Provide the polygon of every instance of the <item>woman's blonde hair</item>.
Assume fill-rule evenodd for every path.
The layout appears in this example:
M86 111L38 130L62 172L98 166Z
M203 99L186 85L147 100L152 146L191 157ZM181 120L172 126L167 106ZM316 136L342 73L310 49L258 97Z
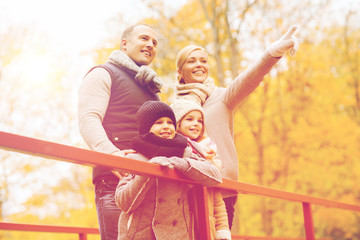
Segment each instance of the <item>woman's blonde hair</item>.
M177 74L177 78L180 83L184 83L184 80L180 77L179 72L182 68L187 58L190 54L191 53L196 50L201 50L206 52L206 50L202 47L194 45L189 45L180 50L178 54L177 55L176 60Z

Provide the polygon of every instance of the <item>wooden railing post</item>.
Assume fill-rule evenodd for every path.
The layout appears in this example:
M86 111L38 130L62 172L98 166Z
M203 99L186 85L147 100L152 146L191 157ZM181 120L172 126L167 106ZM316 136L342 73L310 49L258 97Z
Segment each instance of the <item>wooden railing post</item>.
M196 232L200 240L209 240L211 235L209 225L208 198L207 188L196 184L190 180L185 178L174 170L170 171L162 171L161 166L126 158L60 144L4 132L0 131L0 149L38 156L50 159L63 161L92 167L96 166L110 168L141 175L145 174L194 185L195 194L190 195L195 198L190 202L197 203L193 206L198 214L196 219L197 227ZM245 194L250 194L301 203L303 204L303 210L305 231L307 240L315 240L315 235L311 208L311 204L326 207L348 210L355 212L360 212L360 205L349 204L326 199L319 198L308 195L299 194L252 184L227 179L223 179L222 183L216 186L217 189L222 189L234 191ZM99 230L94 228L65 227L61 226L53 226L29 224L5 223L0 223L0 230L29 231L43 232L74 233L79 234L80 240L87 240L87 234L99 234ZM302 238L257 237L245 236L237 236L233 235L233 239L270 239L277 240L290 239L297 240Z
M304 222L306 237L307 240L315 240L315 236L314 229L313 220L312 216L311 207L310 203L304 202L303 201L303 206Z
M207 188L202 186L196 186L196 197L197 205L198 209L199 231L198 233L200 238L199 239L205 240L209 240L211 239L210 232L209 220L208 199L208 195Z
M79 240L87 240L87 234L85 233L79 233Z

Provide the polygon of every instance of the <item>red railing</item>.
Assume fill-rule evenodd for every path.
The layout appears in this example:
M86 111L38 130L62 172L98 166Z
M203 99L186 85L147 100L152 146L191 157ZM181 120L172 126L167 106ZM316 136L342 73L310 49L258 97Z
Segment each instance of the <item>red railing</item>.
M99 234L99 230L96 228L87 228L73 227L59 226L30 224L8 223L0 223L0 230L17 231L43 232L43 233L47 232L58 233L71 233L79 235L79 240L87 240L87 234ZM243 236L232 236L232 240L303 240L306 238L295 238L273 237L265 237ZM331 240L333 239L327 238L318 238L318 240Z
M7 150L58 160L89 166L98 166L107 167L137 174L149 174L155 176L173 180L191 183L191 181L185 179L174 170L162 171L160 166L148 163L106 154L93 151L50 142L3 132L0 132L0 148ZM233 190L242 193L257 195L301 203L303 208L305 236L307 240L315 240L315 234L311 208L311 204L316 205L360 212L360 206L319 198L275 189L231 180L223 178L223 182L216 187L224 189ZM202 202L197 206L204 206L199 210L200 222L199 227L200 239L210 239L206 205L206 188L197 185L199 189L198 194L198 201ZM239 236L233 236L233 239L276 239L280 240L285 239L302 239L300 238L279 238L261 237ZM84 235L86 240L86 233L80 233ZM16 230L23 230L19 228Z
M28 224L10 223L0 222L0 230L16 231L20 231L41 232L63 233L79 234L79 240L87 240L87 235L90 234L99 234L99 230L96 228L90 228L74 227L60 226L44 225Z
M47 232L56 233L62 233L79 234L79 240L87 240L87 234L99 234L99 230L96 228L86 228L74 227L60 226L44 225L30 224L8 223L0 223L0 230L17 231L43 232L43 233ZM232 240L303 240L306 238L295 238L273 237L265 237L243 236L232 236ZM318 240L331 240L333 239L327 238L318 238Z

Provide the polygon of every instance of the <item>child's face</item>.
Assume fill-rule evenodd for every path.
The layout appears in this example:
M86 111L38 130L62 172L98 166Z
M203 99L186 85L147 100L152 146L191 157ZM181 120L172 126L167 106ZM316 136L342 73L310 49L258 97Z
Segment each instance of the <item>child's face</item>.
M185 115L182 119L179 126L178 132L188 137L193 140L195 140L199 137L202 132L203 126L203 117L200 111L194 110Z
M157 136L162 137L160 138L173 139L175 136L175 126L173 122L170 118L166 117L162 117L155 121L155 122L150 129L150 132L154 133Z

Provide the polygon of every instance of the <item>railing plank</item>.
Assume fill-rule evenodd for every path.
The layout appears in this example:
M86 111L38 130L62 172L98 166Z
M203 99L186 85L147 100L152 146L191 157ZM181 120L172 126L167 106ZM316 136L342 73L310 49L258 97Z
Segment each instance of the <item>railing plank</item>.
M257 236L259 237L254 236L250 236L236 235L232 235L232 240L306 240L306 238L302 238L284 237L263 237ZM318 238L315 240L334 240L331 238Z
M307 202L312 204L335 208L360 212L360 206L329 200L312 196L294 193L276 189L257 185L240 182L235 181L228 179L223 179L223 182L215 187L219 188L232 190L236 190L240 193L245 194L250 194L273 198L286 200L296 202Z
M0 222L0 230L6 230L21 231L42 232L64 233L85 234L99 234L99 230L96 228L73 227L65 226L44 225L32 224L10 223L6 222Z
M145 162L121 157L98 152L86 149L78 148L66 145L51 142L4 132L0 132L0 148L10 151L41 157L53 160L59 160L91 167L98 166L113 169L117 169L142 175L146 174L160 177L164 177L170 180L175 180L189 183L193 182L185 178L182 175L171 169L165 171L161 166Z
M3 132L0 131L0 148L11 151L57 160L93 167L98 166L130 172L141 175L145 174L176 181L197 184L182 177L182 175L171 169L165 171L158 165L148 163L106 154L93 151L37 139ZM234 181L229 179L223 179L223 183L217 185L217 188L237 191L242 194L250 194L296 202L301 202L303 206L305 231L307 240L311 240L315 239L314 229L310 205L311 204L360 212L360 206L329 200L306 195L288 192L280 190L257 185ZM41 226L37 225L0 223L0 229L15 230L20 228L24 231L33 231L37 229L42 232L54 231L55 232L76 229L78 230L82 228L78 228L55 226L47 226L45 231ZM234 239L302 239L304 238L285 238L234 236ZM86 240L88 232L74 232L78 233L81 240ZM204 235L204 239L209 239L209 226L205 226L206 235ZM206 191L203 191L201 201L206 203ZM201 214L207 216L206 207ZM84 230L88 230L88 228L83 228Z
M93 234L99 234L99 230L96 228L71 227L62 226L44 225L26 224L12 223L0 222L0 230L17 231L43 232L64 233L78 233L81 240L80 235ZM304 238L300 238L280 237L268 237L237 235L232 235L232 240L307 240ZM330 238L319 238L316 240L333 240Z
M13 134L0 131L0 148L8 150L42 157L50 159L54 159L93 167L96 165L113 169L117 169L142 175L147 174L168 179L190 183L195 183L186 179L182 175L171 169L164 171L160 166L153 164L121 157L106 154L56 143L18 135ZM312 204L360 212L360 206L324 199L306 195L289 192L267 187L251 184L235 181L228 179L223 179L223 183L216 186L219 188L238 191L243 194L251 194L297 202L306 202Z

